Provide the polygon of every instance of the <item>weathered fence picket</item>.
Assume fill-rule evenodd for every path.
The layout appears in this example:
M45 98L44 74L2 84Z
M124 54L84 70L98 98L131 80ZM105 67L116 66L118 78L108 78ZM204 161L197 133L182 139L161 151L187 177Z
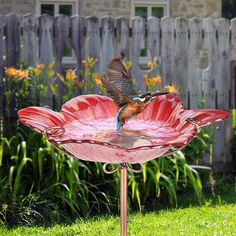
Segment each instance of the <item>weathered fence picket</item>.
M229 109L229 82L230 75L229 77L230 69L229 71L230 65L229 57L230 55L229 47L230 45L230 40L229 21L226 19L220 19L216 21L217 25L218 33L218 44L217 49L218 63L216 80L217 100L217 108L220 109Z
M199 105L199 101L202 95L202 83L201 78L202 74L202 70L200 67L201 54L202 46L202 20L201 20L197 18L194 18L190 20L189 25L189 40L188 61L188 65L189 93L189 102L190 108L197 108Z
M20 64L20 23L19 18L17 15L13 14L8 14L5 19L6 19L6 64L8 67L13 66L18 68Z
M42 15L39 19L39 63L41 63L47 65L53 61L54 60L53 49L53 17L48 15Z
M78 15L71 17L71 43L73 50L74 51L77 63L76 66L78 68L82 68L82 61L84 58L84 18ZM79 73L78 74L79 76Z
M203 48L207 50L208 54L208 67L205 69L203 71L202 81L203 85L203 91L205 99L204 107L207 108L215 108L216 106L216 80L218 63L217 58L217 48L216 33L215 22L210 18L203 20L203 31L204 33Z
M147 31L147 47L149 51L151 58L155 58L156 57L159 62L160 60L160 19L154 17L150 17L148 20Z
M101 60L100 55L101 45L100 32L100 28L99 19L96 17L86 17L85 20L86 35L85 42L85 58L86 60L89 56L90 57L98 59L98 63L95 64L94 72L99 72L100 70L100 66Z
M102 45L101 48L101 52L100 71L106 71L107 68L112 58L115 54L115 39L114 35L115 25L115 20L113 17L109 16L105 16L101 18L101 41Z
M38 17L31 15L26 15L21 18L15 14L10 14L4 17L0 15L0 104L4 104L3 89L4 66L19 68L21 59L25 65L32 66L41 63L46 65L55 60L55 71L63 75L65 67L71 67L78 68L78 78L83 67L83 59L90 57L98 59L94 68L94 73L105 72L110 61L113 56L121 57L125 61L132 60L132 74L136 81L135 85L139 91L146 90L143 79L149 61L155 57L158 59L163 85L168 85L172 84L177 88L186 108L196 109L200 104L200 98L204 95L205 101L204 108L236 109L236 19L229 21L225 19L201 19L195 18L189 19L179 18L175 19L167 17L160 19L151 17L146 20L139 17L130 19L123 17L116 18L109 16L99 18L94 16L82 17L78 15L70 17L60 15L56 18L46 15ZM228 152L231 134L231 122L219 123L219 131L215 132L216 145L214 147L214 162L220 163L233 162ZM73 51L69 58L64 58L65 49ZM16 115L14 103L10 114ZM1 105L0 116L4 115L3 109ZM209 156L204 159L209 164ZM49 106L52 100L49 93Z
M69 33L69 17L64 15L60 15L56 17L54 23L54 37L55 55L55 65L56 71L62 75L63 73L63 67L62 62L63 54L65 51L68 45Z
M128 18L120 17L119 16L116 20L116 44L117 50L116 54L117 56L122 58L123 60L127 62L130 58L130 45L129 30L130 28L129 23L130 23Z
M231 22L230 28L231 32L230 49L230 65L231 69L230 86L230 108L235 108L236 106L236 68L235 70L236 66L236 19L232 19Z
M226 19L220 19L216 21L216 25L218 30L217 51L217 61L218 63L216 81L216 109L229 109L229 94L230 74L229 76L230 70L230 62L229 58L230 52L229 50L230 40L229 21ZM218 162L223 161L224 163L232 161L231 157L228 152L230 147L227 142L227 136L230 134L227 134L227 126L231 126L231 121L227 121L218 124L218 130L215 131L215 136L216 143L214 146L213 151L214 161Z
M143 73L140 69L139 62L139 58L141 50L145 48L145 24L144 19L143 19L139 17L136 17L132 19L132 30L131 49L131 53L132 69L132 73L137 82L136 83L137 90L141 90L144 88L143 77Z
M5 19L6 19L6 50L6 66L9 67L14 67L19 68L20 64L20 22L19 17L15 14L8 14ZM4 104L3 108L3 112L6 116L3 118L4 120L12 123L11 128L9 124L5 129L9 131L10 128L13 132L16 130L16 126L17 114L16 115L17 104L16 99L17 101L16 95L12 95L14 96L8 98L10 106L8 111L8 108L7 110L5 105L6 103L6 99L4 98L3 104Z
M23 16L23 38L22 42L23 46L22 58L25 64L30 66L34 66L37 62L38 54L38 42L37 44L38 36L38 19L34 16L30 14L28 14Z
M175 77L174 68L174 40L175 42L174 33L174 19L166 17L165 17L161 19L162 38L161 39L161 73L164 84L171 84L176 85L174 81Z
M188 23L187 19L183 18L177 18L175 21L175 30L176 34L175 39L174 61L175 65L175 83L176 87L179 87L179 92L182 100L185 107L188 107L188 99L189 83L188 70L189 72L188 64L188 48L189 44L188 37Z

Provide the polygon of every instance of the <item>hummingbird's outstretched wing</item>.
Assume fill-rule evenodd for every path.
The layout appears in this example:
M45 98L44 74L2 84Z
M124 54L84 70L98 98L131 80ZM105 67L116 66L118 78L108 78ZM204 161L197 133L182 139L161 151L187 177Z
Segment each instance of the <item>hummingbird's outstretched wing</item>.
M134 103L134 101L125 94L119 90L119 89L115 87L107 77L105 74L99 74L99 76L104 87L106 88L107 92L118 105L120 107L121 107L129 103Z
M132 79L132 77L126 66L121 60L120 58L116 57L114 57L111 62L109 66L108 73L108 78L112 84L113 85L119 90L128 96L130 96L137 95L136 91L135 91Z

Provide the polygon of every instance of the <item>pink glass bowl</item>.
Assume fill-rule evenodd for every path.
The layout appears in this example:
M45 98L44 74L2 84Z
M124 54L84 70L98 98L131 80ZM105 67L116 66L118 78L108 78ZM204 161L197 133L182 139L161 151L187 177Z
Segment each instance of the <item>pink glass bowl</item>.
M95 95L84 95L76 97L65 103L62 107L61 112L56 112L44 107L29 107L18 111L20 121L27 126L41 133L44 133L50 142L55 146L66 153L80 159L91 161L109 163L142 163L158 157L167 155L171 152L175 152L186 145L197 135L199 128L227 118L231 115L227 112L219 110L184 110L180 98L173 94L169 94L158 97L152 101L144 111L134 118L127 121L119 133L116 132L116 115L118 107L111 98L105 96Z

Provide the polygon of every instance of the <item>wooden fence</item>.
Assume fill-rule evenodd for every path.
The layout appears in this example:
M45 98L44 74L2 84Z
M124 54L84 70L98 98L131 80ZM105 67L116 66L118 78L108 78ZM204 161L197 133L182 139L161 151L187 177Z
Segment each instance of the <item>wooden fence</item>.
M236 102L235 67L236 55L236 20L218 19L214 20L210 18L204 19L193 18L189 20L182 18L175 19L167 17L160 19L152 17L147 20L137 17L130 19L122 17L115 18L108 16L98 18L93 16L83 17L77 15L70 18L61 14L54 18L48 15L43 15L38 18L32 15L27 15L20 17L14 14L10 14L4 17L0 15L0 77L2 82L4 65L18 67L22 59L26 65L34 65L38 63L48 64L54 60L57 73L61 73L63 69L63 53L68 45L72 48L76 60L74 66L81 68L82 59L89 57L97 58L98 62L95 67L95 72L104 72L113 56L122 57L125 61L131 60L133 64L132 73L137 82L137 89L144 89L143 76L145 71L140 68L139 57L141 49L147 47L150 58L157 57L160 63L160 70L162 79L165 85L173 83L178 89L186 108L197 108L201 96L205 97L204 108L230 109L235 108ZM231 123L230 121L219 124L220 129L215 133L216 141L214 148L214 163L219 166L228 164L231 168L233 159L229 152L229 148L231 136ZM3 97L2 88L1 89L1 97Z

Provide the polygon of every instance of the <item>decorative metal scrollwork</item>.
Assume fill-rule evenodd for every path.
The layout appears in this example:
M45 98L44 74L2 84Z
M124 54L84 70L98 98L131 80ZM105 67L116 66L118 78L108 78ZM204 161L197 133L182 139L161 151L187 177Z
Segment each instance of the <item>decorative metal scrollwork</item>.
M47 138L50 137L58 137L62 136L65 132L65 131L64 127L60 126L54 126L46 128L43 132L44 134Z
M112 174L116 172L118 170L123 168L127 168L130 172L137 173L141 173L143 170L143 165L139 163L137 163L141 166L140 167L139 169L133 169L131 165L128 163L123 163L116 165L116 167L112 170L107 169L107 166L111 163L106 163L103 165L103 169L104 173L108 174Z
M202 121L195 118L187 118L186 121L194 125L200 126L202 123Z

